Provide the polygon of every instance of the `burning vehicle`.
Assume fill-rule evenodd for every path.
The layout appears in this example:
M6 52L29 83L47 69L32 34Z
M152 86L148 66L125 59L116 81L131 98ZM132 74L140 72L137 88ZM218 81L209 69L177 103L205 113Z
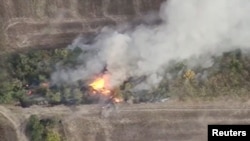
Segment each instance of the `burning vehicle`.
M118 96L115 92L110 86L110 79L108 73L105 73L101 75L94 79L94 81L89 84L90 92L91 93L90 96L93 97L97 97L101 103L119 103L124 101L122 97Z

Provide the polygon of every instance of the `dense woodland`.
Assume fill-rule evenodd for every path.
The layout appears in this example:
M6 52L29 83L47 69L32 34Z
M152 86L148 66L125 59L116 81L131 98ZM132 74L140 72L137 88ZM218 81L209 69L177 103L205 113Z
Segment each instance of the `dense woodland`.
M35 104L45 105L68 104L89 104L95 101L88 96L88 88L84 88L84 82L79 81L73 85L67 84L60 85L51 84L50 75L55 71L58 64L62 67L73 67L81 64L77 61L78 55L81 54L81 49L77 48L70 50L64 48L62 49L32 50L23 51L16 53L5 53L0 56L0 103L5 104L13 104L25 107ZM242 54L241 50L236 50L234 51L225 53L221 56L213 58L215 62L212 67L204 69L198 66L194 68L188 68L185 62L173 62L171 66L166 69L166 76L157 88L153 88L152 90L137 92L132 91L133 87L144 77L138 78L132 78L127 81L121 86L113 90L114 94L121 96L126 101L131 101L135 103L142 102L154 102L169 97L173 97L183 99L191 97L205 98L213 98L219 96L232 96L236 97L247 96L250 88L250 57ZM171 79L167 78L171 74Z

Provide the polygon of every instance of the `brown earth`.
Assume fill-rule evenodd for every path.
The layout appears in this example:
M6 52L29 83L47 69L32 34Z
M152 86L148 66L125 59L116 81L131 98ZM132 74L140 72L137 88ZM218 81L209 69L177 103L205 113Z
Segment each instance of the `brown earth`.
M15 129L15 127L13 127L12 123L2 115L0 115L0 141L13 141L17 140L17 135Z
M113 109L101 108L101 105L94 105L70 107L61 106L41 108L36 106L24 109L17 107L1 107L1 112L5 114L6 118L13 124L13 128L9 128L11 124L2 130L7 131L15 135L13 131L14 126L16 129L16 136L18 136L19 141L25 141L27 140L23 134L25 125L25 123L31 114L36 114L43 117L53 116L62 119L63 129L67 141L134 141L200 141L207 140L207 124L250 124L250 106L249 102L242 103L234 101L227 101L226 103L218 102L210 102L206 103L202 102L180 102L168 101L164 103L144 104L127 105L129 104L122 104ZM6 138L11 134L1 134Z
M35 114L46 117L51 116L55 116L62 119L64 133L67 141L165 141L200 141L207 140L207 124L250 124L250 104L246 100L244 103L233 101L222 101L212 103L196 102L176 102L168 101L165 103L127 105L129 104L118 105L116 109L103 109L98 105L81 106L71 107L60 106L52 107L33 107L23 109L19 107L7 106L0 106L0 141L27 141L27 137L24 134L25 128L25 124L30 115ZM164 0L69 0L22 0L0 0L0 48L49 47L64 47L80 34L88 35L99 31L103 26L110 25L115 25L119 23L131 21L138 18L152 11L157 11Z
M107 25L115 25L119 23L130 21L133 19L139 18L144 15L153 11L158 11L161 4L164 0L92 0L52 0L28 0L24 1L16 0L0 0L0 46L10 48L37 47L66 47L75 38L80 34L84 35L97 32L103 27Z

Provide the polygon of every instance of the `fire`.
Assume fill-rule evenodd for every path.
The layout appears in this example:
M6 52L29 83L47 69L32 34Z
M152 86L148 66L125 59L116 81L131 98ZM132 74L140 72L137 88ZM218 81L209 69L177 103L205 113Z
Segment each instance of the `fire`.
M90 86L94 89L94 92L92 93L98 93L108 96L111 94L111 91L108 87L108 79L106 75L105 75L101 77L96 79L96 80L89 85Z
M112 91L111 90L109 82L110 79L109 78L110 76L106 74L102 75L104 76L99 77L93 81L93 82L88 85L93 88L93 89L92 93L94 94L98 94L109 97L111 99L112 99L113 102L118 103L123 102L123 99L122 98L114 97L114 92Z
M113 100L116 104L117 103L123 102L123 99L121 98L113 98Z

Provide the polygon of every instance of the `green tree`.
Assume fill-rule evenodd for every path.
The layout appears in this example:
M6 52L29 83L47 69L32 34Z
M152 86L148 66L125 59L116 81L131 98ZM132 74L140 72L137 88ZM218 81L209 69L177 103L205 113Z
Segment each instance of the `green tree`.
M48 130L46 134L45 141L60 141L61 139L60 134L59 133L52 130Z
M56 92L51 90L48 90L46 94L46 98L48 99L50 103L55 104L60 103L61 99L61 95L60 92Z
M74 99L76 104L80 104L82 101L82 99L83 93L80 91L81 90L76 88L73 92L72 95L73 100Z
M43 141L44 127L40 122L39 118L35 115L31 115L30 119L29 117L28 128L28 132L30 135L31 140L34 141Z

